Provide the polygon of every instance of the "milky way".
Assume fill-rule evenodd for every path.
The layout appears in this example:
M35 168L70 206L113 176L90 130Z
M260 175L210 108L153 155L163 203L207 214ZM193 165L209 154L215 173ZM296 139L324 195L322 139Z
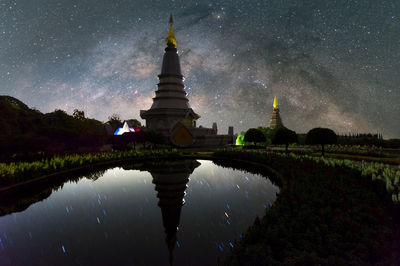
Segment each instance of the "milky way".
M385 138L400 137L400 2L396 0L386 1L367 0L305 1L276 0L266 1L183 1L65 0L1 1L0 46L0 94L17 97L28 105L44 112L62 109L70 113L77 108L85 111L86 116L105 121L112 113L119 113L123 119L139 118L139 110L150 109L160 70L170 14L174 15L174 28L186 86L191 107L201 116L197 124L210 127L213 121L218 123L219 132L226 133L228 126L233 125L236 132L259 126L267 126L272 110L273 97L277 95L283 123L297 132L306 132L314 127L330 127L338 133L357 132L383 133Z

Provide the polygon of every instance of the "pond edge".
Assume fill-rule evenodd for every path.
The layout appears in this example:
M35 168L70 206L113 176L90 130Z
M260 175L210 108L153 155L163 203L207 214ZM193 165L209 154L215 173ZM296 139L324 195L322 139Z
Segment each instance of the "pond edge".
M54 173L41 176L21 182L4 187L0 187L0 194L8 193L23 187L45 181L51 178L60 178L67 174L77 173L77 172L90 169L94 170L105 167L116 166L127 163L133 163L146 161L151 160L177 160L192 159L205 160L216 161L235 162L240 163L243 165L249 165L262 168L276 177L280 182L279 186L281 191L285 190L287 186L287 182L285 178L277 171L268 165L247 160L229 158L227 157L215 156L211 154L209 155L193 155L171 156L155 156L139 158L129 158L105 162L100 162L86 165L79 167L58 171ZM232 165L231 167L239 170L239 168ZM265 177L267 177L260 173L258 173Z

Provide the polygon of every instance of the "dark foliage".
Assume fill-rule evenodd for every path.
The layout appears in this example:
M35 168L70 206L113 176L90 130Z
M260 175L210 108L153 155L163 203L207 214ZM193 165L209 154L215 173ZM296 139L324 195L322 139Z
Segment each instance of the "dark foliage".
M69 115L64 111L60 110L56 110L52 113L44 114L36 110L31 109L17 99L7 96L0 96L0 126L2 129L2 134L0 134L0 160L7 158L13 153L44 152L60 152L69 151L96 150L103 142L105 134L103 125L100 121L84 118L84 111L75 110L73 116Z
M108 117L108 121L106 123L110 124L114 131L121 127L122 127L122 121L119 115L117 114L112 114L112 115Z
M244 139L245 142L252 142L256 145L259 143L266 142L266 138L262 131L258 129L254 128L250 128L245 134Z
M216 156L227 158L233 158L270 165L282 174L285 182L280 193L272 207L267 210L259 225L253 225L241 239L235 242L232 251L222 264L227 265L376 265L395 265L398 259L399 223L398 209L393 203L383 184L361 176L356 172L349 169L328 167L313 161L306 161L300 162L288 157L284 158L271 154L252 152L238 152L220 151Z
M291 143L298 143L298 140L296 132L284 127L279 127L276 131L272 137L272 144L284 144L286 148L286 151L288 151L288 145Z
M107 142L107 143L112 144L121 144L138 143L146 141L145 136L145 132L143 131L139 131L135 132L126 132L121 135L113 135L108 137Z
M309 131L306 136L305 143L311 145L321 145L322 149L322 155L324 155L324 145L327 144L336 144L338 140L336 133L332 130L327 128L314 128Z
M399 149L400 147L400 139L384 139L383 140L382 135L375 136L377 135L369 134L355 134L353 135L339 135L338 138L338 144L343 145L349 145L374 146L393 149Z
M84 120L85 118L85 116L84 111L81 111L77 109L76 108L73 112L73 117L80 120Z
M305 142L306 134L300 133L298 134L297 135L298 139L298 143L301 145L305 145Z
M128 119L130 120L126 120L132 127L137 128L142 126L141 122L136 119Z
M390 140L385 140L383 144L384 147L389 148L400 149L400 139L388 139Z
M156 145L161 145L166 143L167 141L167 139L164 134L151 130L150 131L146 131L144 136L145 140L155 145L156 148L158 146Z

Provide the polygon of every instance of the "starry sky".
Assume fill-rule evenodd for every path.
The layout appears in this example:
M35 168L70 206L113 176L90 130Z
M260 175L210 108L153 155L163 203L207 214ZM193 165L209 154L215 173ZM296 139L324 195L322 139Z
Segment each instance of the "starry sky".
M209 127L217 121L220 133L227 133L228 126L234 126L236 134L251 127L267 126L272 110L273 97L277 95L282 119L285 126L300 133L305 133L313 127L330 127L338 133L357 132L383 133L384 138L400 138L400 0L262 0L176 1L160 0L0 0L0 95L8 95L18 98L31 107L47 113L61 108L71 114L74 109L84 110L86 116L104 121L113 113L120 114L122 119L139 118L139 111L150 108L161 66L169 24L169 14L174 15L174 28L186 86L191 107L201 116L197 124Z

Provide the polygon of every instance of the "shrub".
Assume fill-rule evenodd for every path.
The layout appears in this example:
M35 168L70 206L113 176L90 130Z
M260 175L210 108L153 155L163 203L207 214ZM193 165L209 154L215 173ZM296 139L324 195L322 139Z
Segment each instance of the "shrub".
M253 143L256 145L259 143L266 142L266 138L264 134L258 129L254 128L250 128L245 134L244 139L245 142Z
M306 141L305 139L306 144L317 145L321 145L322 149L322 156L324 156L324 145L327 144L336 144L337 142L337 137L336 133L332 130L327 128L314 128L309 131L306 136Z
M272 138L272 144L284 144L285 146L286 152L288 151L288 147L290 143L297 143L298 141L297 135L296 132L291 130L284 127L279 127L276 131Z

